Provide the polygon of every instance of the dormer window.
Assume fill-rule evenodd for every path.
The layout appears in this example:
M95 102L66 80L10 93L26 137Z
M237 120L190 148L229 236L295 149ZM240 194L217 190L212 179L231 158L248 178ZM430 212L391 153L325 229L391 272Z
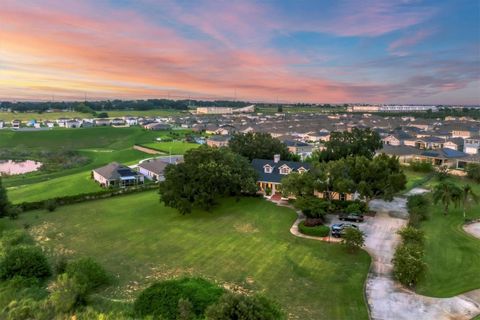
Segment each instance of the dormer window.
M307 171L304 167L300 167L297 171L301 174Z
M264 166L264 172L267 173L272 173L273 168L271 167L273 166L271 166L267 164L267 165Z
M279 168L280 172L280 174L285 175L286 175L290 174L291 170L291 168L286 165L284 165Z

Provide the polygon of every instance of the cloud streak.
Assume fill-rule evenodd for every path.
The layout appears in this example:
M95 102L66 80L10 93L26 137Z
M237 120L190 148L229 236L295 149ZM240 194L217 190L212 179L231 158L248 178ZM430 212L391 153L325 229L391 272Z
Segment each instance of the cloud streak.
M148 1L141 3L146 9L151 8L152 15L132 5L121 7L104 2L96 3L88 1L73 4L51 0L43 4L5 0L0 11L0 98L40 99L55 95L69 99L79 99L86 91L90 97L107 98L148 98L169 95L208 97L232 97L235 89L239 98L254 100L275 100L325 102L364 101L381 102L410 96L412 86L417 86L416 92L422 96L442 91L454 91L469 84L474 76L454 72L450 77L441 73L423 76L411 75L402 80L385 83L374 78L367 81L360 81L354 77L340 81L321 72L323 67L339 74L354 75L362 66L352 66L348 73L341 71L344 66L324 66L320 64L306 68L314 57L293 46L287 50L271 44L276 36L289 36L305 31L337 37L359 37L374 38L417 25L431 17L436 10L426 7L417 10L397 4L369 0L364 7L353 1L343 1L331 10L335 17L319 21L306 10L304 18L296 12L290 16L266 2L244 2L210 1L193 3L186 8L175 2L164 2L161 6ZM417 33L392 41L387 50L397 52L413 46L430 35L428 30L418 29Z

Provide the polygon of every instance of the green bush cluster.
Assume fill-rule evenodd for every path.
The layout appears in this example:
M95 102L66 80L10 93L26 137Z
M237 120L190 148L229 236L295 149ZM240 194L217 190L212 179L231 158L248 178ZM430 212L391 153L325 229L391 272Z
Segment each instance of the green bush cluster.
M410 162L410 169L416 172L422 172L426 173L433 172L434 168L431 162L427 161L414 161Z
M201 317L204 313L207 307L217 302L224 292L224 290L209 282L200 278L184 278L180 279L164 281L153 284L139 295L134 304L135 315L142 317L153 316L154 318L169 319L176 320L180 311L186 312L185 310L190 308L191 312L197 317ZM192 306L188 307L189 303Z
M469 163L466 168L467 176L469 178L473 180L478 183L480 183L480 164L476 163Z
M406 286L413 287L424 275L426 271L426 265L423 260L424 254L424 245L425 237L423 231L420 230L412 226L408 226L397 232L402 238L402 242L400 246L397 247L392 261L394 266L393 271L394 277L401 283Z
M429 199L424 195L418 194L416 195L412 195L408 197L407 202L407 208L409 212L409 225L416 227L418 227L422 221L428 220L428 210L430 203Z
M325 237L329 235L330 229L328 226L324 225L315 226L311 227L310 226L306 226L304 221L302 221L299 225L298 227L300 232L306 235L321 237Z
M14 246L6 250L2 256L0 262L0 279L10 279L16 276L31 278L43 279L48 278L51 274L51 270L47 260L40 248L32 246Z
M206 320L229 320L233 319L250 320L281 320L286 318L279 306L265 297L257 295L251 296L229 293L225 293L217 303L207 308L206 315Z
M85 258L81 258L67 263L65 270L65 272L69 277L77 279L78 282L85 286L87 291L91 291L98 288L110 283L110 278L108 274L104 268L99 264L91 258L87 257Z

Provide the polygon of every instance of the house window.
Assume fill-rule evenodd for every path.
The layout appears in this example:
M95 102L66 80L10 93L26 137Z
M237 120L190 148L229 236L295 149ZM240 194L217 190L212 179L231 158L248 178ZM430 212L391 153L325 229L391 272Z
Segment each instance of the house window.
M340 200L342 201L346 201L346 194L344 193L340 193Z
M289 167L285 166L286 167L281 167L280 170L280 174L285 175L289 174L291 171L291 169Z
M265 167L264 165L264 172L267 173L271 173L272 171L272 167L270 165L266 165Z
M330 193L328 191L324 191L323 194L323 198L326 199L330 199Z
M302 174L303 173L307 171L305 168L301 167L297 170L297 171Z

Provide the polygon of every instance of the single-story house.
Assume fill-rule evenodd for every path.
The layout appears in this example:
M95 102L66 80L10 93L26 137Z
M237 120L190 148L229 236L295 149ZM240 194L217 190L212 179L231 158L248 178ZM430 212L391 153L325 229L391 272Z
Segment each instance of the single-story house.
M458 161L468 157L468 154L461 151L445 148L434 150L427 150L423 151L420 155L420 160L425 161L431 161L433 165L437 166L458 167Z
M139 184L143 184L144 180L144 176L128 167L124 165L120 164L116 162L113 162L105 166L92 170L92 178L102 186L106 188L111 187L123 187L134 186Z
M21 127L21 123L23 123L19 120L15 120L17 119L11 121L11 127L15 129L17 129Z
M228 146L231 136L229 135L215 135L208 138L207 138L206 142L208 146L213 147L224 147Z
M176 156L172 157L162 158L153 159L141 162L138 166L138 169L140 173L150 180L157 181L164 181L165 179L164 175L164 171L167 166L171 164L177 164L183 162L183 156Z
M94 119L94 125L97 126L109 126L111 122L110 123L110 119L104 118L97 118L99 119Z
M280 191L282 178L293 172L303 173L311 169L311 165L307 163L291 161L280 161L280 155L275 155L273 160L263 159L252 159L252 165L258 176L257 184L261 193L266 193L267 189L270 190L272 195L274 195Z
M463 151L464 145L464 139L460 138L450 138L443 144L444 148L452 149L460 151Z
M172 127L168 124L162 123L153 122L155 123L151 123L144 125L144 129L155 131L166 130L170 130L171 128Z

